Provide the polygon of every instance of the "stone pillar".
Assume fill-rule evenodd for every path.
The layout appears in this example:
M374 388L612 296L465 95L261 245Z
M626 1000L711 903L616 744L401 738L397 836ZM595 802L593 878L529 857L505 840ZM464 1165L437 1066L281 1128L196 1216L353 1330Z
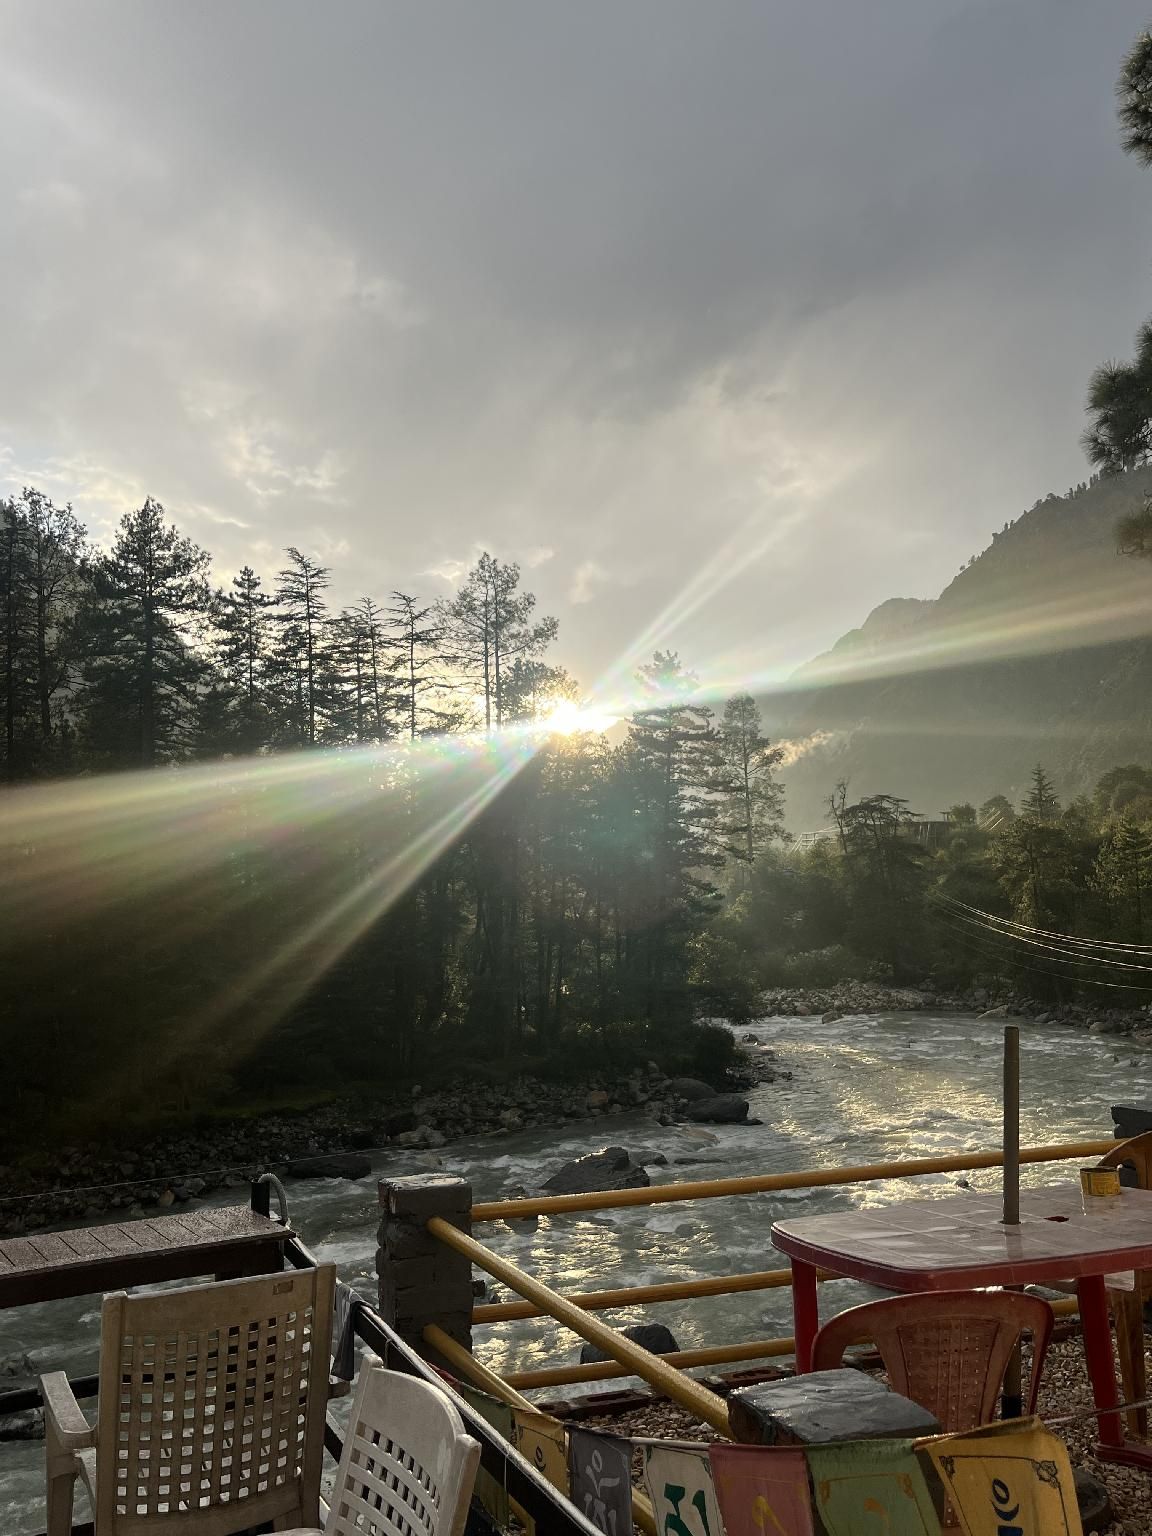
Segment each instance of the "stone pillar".
M464 1232L471 1233L472 1186L465 1180L447 1175L423 1174L382 1180L379 1185L381 1218L378 1235L377 1266L381 1315L403 1339L424 1354L430 1354L422 1339L423 1327L432 1322L465 1347L471 1349L472 1275L470 1260L431 1236L425 1225L427 1218L437 1215Z

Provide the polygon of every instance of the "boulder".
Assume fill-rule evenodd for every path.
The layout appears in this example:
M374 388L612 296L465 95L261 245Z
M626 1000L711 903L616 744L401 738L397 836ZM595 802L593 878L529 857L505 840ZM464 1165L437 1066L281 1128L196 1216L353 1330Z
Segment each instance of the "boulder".
M543 1190L552 1194L570 1194L631 1188L647 1187L651 1182L644 1168L634 1163L629 1152L625 1148L613 1146L566 1163L542 1185Z
M0 1418L0 1442L44 1439L45 1433L42 1409L30 1409Z
M939 1424L928 1412L862 1372L849 1368L812 1373L740 1389L729 1397L729 1421L737 1442L764 1445L820 1445L846 1440L916 1437L939 1432Z
M384 1117L381 1126L382 1134L388 1138L393 1138L405 1133L416 1129L417 1121L415 1113L409 1110L394 1113Z
M306 1158L288 1163L285 1170L288 1177L299 1179L335 1178L339 1179L356 1180L366 1177L371 1171L371 1162L367 1157L350 1154L332 1154L322 1157Z
M689 1104L687 1115L691 1121L699 1123L741 1123L747 1121L749 1105L747 1100L735 1094L723 1094Z
M821 1021L823 1023L829 1023L838 1021L843 1015L838 1009L833 1008L823 1014Z
M585 1100L585 1107L589 1110L597 1110L606 1107L610 1101L608 1091L601 1089L589 1091Z
M1118 1138L1127 1139L1152 1130L1152 1108L1136 1106L1115 1105L1110 1110L1115 1126L1115 1131Z
M1085 1534L1104 1532L1113 1522L1114 1515L1108 1490L1104 1484L1079 1467L1074 1472L1074 1482L1082 1527Z
M712 1086L700 1080L689 1077L677 1077L669 1080L665 1086L668 1093L677 1098L692 1101L708 1098L714 1096L716 1091Z
M624 1336L654 1354L665 1354L677 1352L680 1347L675 1337L665 1325L658 1323L645 1323L631 1326L622 1330ZM584 1343L580 1351L580 1363L605 1362L611 1358L595 1345Z
M1009 1009L1008 1005L1001 1005L996 1007L990 1008L978 1015L978 1019L1005 1019L1009 1017Z

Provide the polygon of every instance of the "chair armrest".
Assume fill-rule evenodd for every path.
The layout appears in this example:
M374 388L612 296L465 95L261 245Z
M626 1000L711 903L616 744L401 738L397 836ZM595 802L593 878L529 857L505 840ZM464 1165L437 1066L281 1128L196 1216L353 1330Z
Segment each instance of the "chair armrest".
M48 1373L40 1378L40 1387L44 1403L46 1430L53 1433L58 1446L65 1450L80 1450L95 1447L95 1430L87 1421L71 1389L65 1371Z

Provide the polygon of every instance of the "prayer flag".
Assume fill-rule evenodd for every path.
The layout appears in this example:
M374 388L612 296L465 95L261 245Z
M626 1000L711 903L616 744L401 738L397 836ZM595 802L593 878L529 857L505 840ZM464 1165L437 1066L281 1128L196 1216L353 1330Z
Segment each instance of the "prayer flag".
M814 1536L807 1460L803 1449L717 1444L709 1447L709 1455L720 1512L727 1536Z
M615 1436L571 1427L568 1434L571 1500L595 1527L609 1536L632 1536L631 1445Z
M515 1408L513 1412L514 1430L514 1443L522 1455L556 1488L567 1496L569 1485L564 1426L557 1420L548 1415Z
M1039 1419L1031 1418L991 1425L966 1434L932 1438L918 1443L939 1472L946 1496L967 1536L999 1536L1008 1530L1015 1536L1083 1536L1073 1475L1065 1443L1043 1427Z
M910 1439L881 1439L809 1447L806 1452L815 1496L815 1508L829 1536L855 1536L868 1531L884 1532L884 1536L938 1536L941 1525Z
M717 1503L707 1452L667 1449L662 1446L646 1446L644 1477L652 1501L656 1527L661 1536L723 1536L724 1529Z
M505 1439L511 1442L514 1434L513 1413L511 1407L468 1385L459 1384L457 1390L473 1409L476 1414L490 1424ZM502 1529L507 1528L510 1517L510 1506L507 1489L482 1467L478 1471L474 1493L496 1525Z

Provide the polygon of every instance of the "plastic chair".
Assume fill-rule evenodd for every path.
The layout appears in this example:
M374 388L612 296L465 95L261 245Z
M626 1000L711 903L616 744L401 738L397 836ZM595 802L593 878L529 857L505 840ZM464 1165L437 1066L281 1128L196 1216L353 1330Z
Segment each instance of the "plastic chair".
M466 1434L463 1421L448 1397L433 1385L410 1376L385 1370L374 1355L363 1358L343 1452L336 1476L330 1509L323 1529L293 1530L284 1536L462 1536L479 1465L480 1445Z
M150 1536L168 1529L190 1536L232 1536L270 1521L275 1529L318 1518L335 1272L331 1264L315 1268L133 1295L113 1292L103 1299L97 1425L90 1428L62 1371L40 1378L45 1406L48 1536L70 1536L75 1479L83 1478L93 1508L95 1536Z
M1117 1349L1125 1401L1143 1401L1147 1393L1143 1305L1152 1293L1152 1271L1141 1271L1131 1276L1108 1275L1107 1279L1108 1295L1116 1331ZM1098 1167L1132 1171L1134 1186L1145 1190L1152 1189L1152 1132L1147 1132L1124 1142L1100 1159ZM1148 1434L1148 1408L1127 1410L1125 1417L1129 1434L1147 1439Z
M1032 1333L1032 1356L1027 1413L1034 1413L1039 1383L1053 1325L1052 1307L1039 1298L1011 1291L979 1291L961 1290L902 1295L857 1306L828 1321L817 1333L814 1345L813 1370L839 1369L847 1346L872 1341L880 1354L892 1388L935 1415L946 1433L962 1432L992 1421L1007 1366L1022 1332Z

